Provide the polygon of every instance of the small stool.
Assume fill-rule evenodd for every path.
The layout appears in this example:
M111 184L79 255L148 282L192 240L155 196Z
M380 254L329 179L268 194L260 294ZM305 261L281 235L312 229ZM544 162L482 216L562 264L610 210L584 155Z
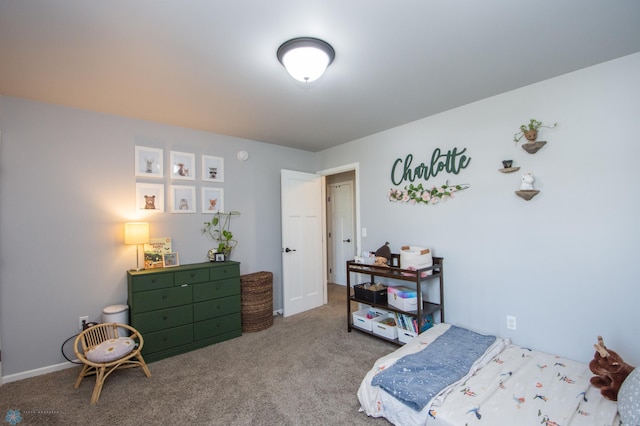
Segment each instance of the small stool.
M242 332L254 332L261 331L268 328L273 325L273 273L263 271L240 276L241 286L241 306Z

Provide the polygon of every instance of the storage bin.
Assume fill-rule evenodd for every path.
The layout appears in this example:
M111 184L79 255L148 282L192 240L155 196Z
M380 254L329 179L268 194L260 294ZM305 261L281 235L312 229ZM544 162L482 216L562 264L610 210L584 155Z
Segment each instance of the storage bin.
M399 327L397 331L398 335L398 340L403 343L409 343L413 338L417 337L417 333L413 332L414 331L407 330L400 328Z
M365 285L371 284L369 282L364 284L358 284L354 286L354 293L356 298L363 301L370 303L381 304L387 304L387 289L374 291L366 289Z
M404 311L413 311L417 310L417 306L418 300L417 295L417 291L403 286L399 286L397 287L388 287L387 290L388 295L387 299L387 303L392 306L396 308L400 309Z
M382 315L387 315L389 312L378 309L367 307L352 313L353 322L353 326L369 331L372 331L372 324L373 318L369 318L367 317L369 313L373 313L376 317Z
M398 329L397 329L395 317L393 313L387 313L387 314L379 316L373 319L372 323L373 333L380 336L390 339L396 339L398 336ZM387 324L381 322L389 318L394 322L391 324Z
M242 332L256 332L264 330L272 326L274 321L273 312L273 276L272 272L262 271L240 276L241 288L241 316Z
M433 258L430 249L426 248L411 246L402 246L400 254L400 264L402 269L415 270L433 266ZM421 274L422 278L433 274L433 270L428 270ZM410 275L407 273L403 273L403 275Z

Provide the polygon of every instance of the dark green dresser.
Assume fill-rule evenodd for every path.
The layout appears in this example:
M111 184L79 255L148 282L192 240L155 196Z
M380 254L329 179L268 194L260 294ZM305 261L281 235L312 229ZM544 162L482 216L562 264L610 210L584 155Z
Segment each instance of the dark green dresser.
M128 271L128 300L131 325L141 333L144 339L143 356L148 363L242 335L241 313L240 263L229 261L227 262L211 262L137 271Z

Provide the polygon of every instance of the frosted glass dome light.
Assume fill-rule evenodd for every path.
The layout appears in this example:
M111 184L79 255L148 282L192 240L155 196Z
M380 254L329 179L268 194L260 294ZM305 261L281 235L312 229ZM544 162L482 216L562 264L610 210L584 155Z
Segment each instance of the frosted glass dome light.
M277 55L278 59L293 78L302 82L311 82L316 80L323 75L327 67L331 64L335 57L335 52L331 45L319 39L307 37L302 37L290 40L284 43L278 48Z

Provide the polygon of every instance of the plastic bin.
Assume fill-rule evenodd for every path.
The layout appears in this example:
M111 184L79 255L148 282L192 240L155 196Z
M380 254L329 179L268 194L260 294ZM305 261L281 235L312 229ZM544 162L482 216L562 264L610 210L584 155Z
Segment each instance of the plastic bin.
M122 324L129 325L129 309L128 305L111 305L103 309L102 322L105 323L117 323ZM129 331L124 328L118 328L119 337L125 337L129 336Z

